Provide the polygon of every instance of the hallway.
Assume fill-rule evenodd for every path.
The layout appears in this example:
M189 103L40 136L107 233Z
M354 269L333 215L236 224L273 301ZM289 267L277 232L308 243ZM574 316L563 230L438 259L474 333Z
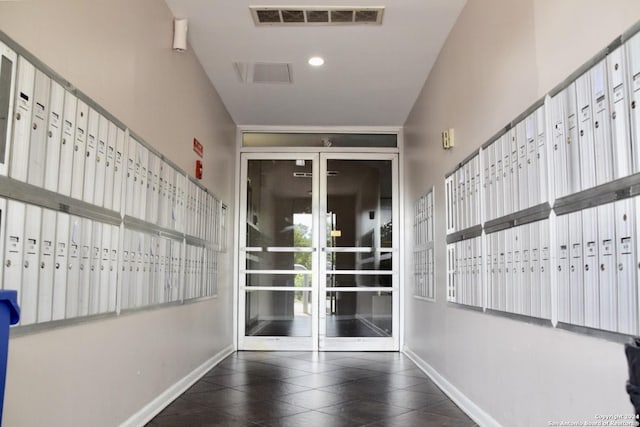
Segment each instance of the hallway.
M399 353L381 353L237 352L220 363L148 424L154 426L303 426L311 427L370 426L424 427L429 426L474 426L473 422L461 411L405 356Z

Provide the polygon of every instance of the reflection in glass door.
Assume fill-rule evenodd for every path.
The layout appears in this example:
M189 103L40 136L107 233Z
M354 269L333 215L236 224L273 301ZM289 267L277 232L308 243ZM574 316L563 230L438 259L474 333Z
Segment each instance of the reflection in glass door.
M314 284L317 280L317 219L314 215L317 195L317 155L283 156L255 155L245 154L242 164L243 187L242 194L246 196L241 222L247 228L241 237L240 305L241 309L239 345L241 349L286 350L317 350L317 288Z
M241 166L243 203L240 219L244 229L240 236L239 349L267 350L398 350L398 308L397 259L398 237L392 226L398 223L397 154L277 154L243 153Z
M398 350L398 324L397 317L399 302L396 270L398 238L393 232L393 224L397 224L397 211L396 188L397 164L395 155L359 155L356 161L352 155L325 154L321 158L321 210L323 219L322 228L320 274L321 286L320 299L319 348L325 350Z

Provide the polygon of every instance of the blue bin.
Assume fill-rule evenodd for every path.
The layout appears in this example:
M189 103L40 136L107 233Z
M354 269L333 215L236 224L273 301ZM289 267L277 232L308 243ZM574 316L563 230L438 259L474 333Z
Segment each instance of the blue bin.
M9 335L10 326L19 322L20 314L20 310L17 303L17 291L13 290L0 290L0 423L1 425L4 397L8 351Z

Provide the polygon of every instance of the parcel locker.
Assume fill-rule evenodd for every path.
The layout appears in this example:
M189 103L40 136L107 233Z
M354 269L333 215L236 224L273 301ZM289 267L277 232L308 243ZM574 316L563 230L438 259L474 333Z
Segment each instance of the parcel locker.
M58 185L57 191L61 194L71 196L71 190L72 172L74 160L74 153L76 125L77 98L70 93L65 91L64 98L64 108L62 122L62 132L60 144L60 153L59 170L57 179Z
M505 312L514 312L514 270L513 235L513 228L511 228L498 232L502 234L502 238L504 242L505 263L503 272L505 285Z
M535 111L536 119L536 128L537 150L537 154L535 158L536 162L536 171L539 181L539 187L538 202L543 203L549 201L549 174L546 132L546 111L545 106L541 106Z
M148 152L147 161L146 180L145 184L146 198L144 199L145 209L145 216L143 219L148 222L155 223L158 221L153 219L157 209L157 204L154 208L155 187L154 189L153 184L153 170L155 167L156 157L153 152Z
M571 323L571 296L570 273L570 258L571 254L569 236L569 215L565 215L556 217L556 240L557 260L556 273L558 308L558 322Z
M110 289L110 280L111 276L109 270L112 245L112 234L111 225L107 224L101 224L101 240L99 262L99 291L98 293L99 297L98 312L103 313L107 312L109 307Z
M79 288L80 280L80 273L81 251L82 243L81 239L82 235L82 219L78 217L70 217L69 230L68 265L66 296L66 318L78 317Z
M30 136L27 173L27 182L38 187L43 187L44 183L44 176L46 152L47 132L47 124L49 113L49 103L50 97L51 79L36 68L35 75L34 94Z
M109 121L108 126L106 146L105 172L104 185L104 194L102 207L113 211L114 180L115 162L117 146L117 133L118 129L114 123L110 122ZM96 183L96 188L99 186Z
M491 173L490 146L481 151L481 155L483 160L483 177L484 199L484 216L486 221L493 219L491 215L491 205L492 194L491 177Z
M57 212L56 217L55 261L54 271L52 314L52 321L64 319L65 315L67 291L67 277L69 270L68 256L69 250L69 229L70 219L69 215L63 212Z
M127 181L126 176L126 155L127 141L125 131L119 128L116 128L116 146L114 166L113 193L113 204L112 209L117 212L121 212L122 205L126 192L126 185Z
M536 116L534 112L525 119L525 127L526 151L526 166L527 170L526 172L528 187L523 190L528 193L527 206L533 206L539 204L540 194L540 182L539 171L537 167L537 135Z
M0 41L0 175L6 176L8 171L7 167L9 158L13 124L12 116L14 109L14 95L17 57L16 53Z
M522 237L523 231L523 227L515 227L511 229L512 233L513 261L513 272L512 276L513 292L513 312L519 314L524 314L524 274L524 246Z
M464 218L465 228L470 227L473 223L473 213L474 209L473 202L473 194L475 186L475 175L473 169L472 161L468 161L464 166L465 174L465 187L464 204L465 208L463 212ZM206 208L206 193L201 189L199 189L200 201L200 211L198 216L198 220L200 225L199 232L199 237L204 239L204 217L203 212Z
M528 149L526 135L525 122L521 121L516 126L516 136L518 155L518 187L519 209L523 210L529 207L529 186L527 162L528 156Z
M602 60L590 70L591 80L593 115L595 160L596 166L596 184L600 185L612 180L613 176L613 156L611 142L611 129L609 109L609 95L606 71L606 60Z
M186 234L194 235L194 212L196 205L194 191L194 184L188 178L186 181ZM452 176L452 207L451 211L452 219L452 226L454 231L457 230L457 216L458 214L456 208L458 206L456 185L457 181L456 179L457 175L454 173Z
M495 191L495 201L494 203L495 209L494 213L496 218L501 217L505 215L504 208L504 167L503 163L504 157L502 151L503 145L501 139L497 139L492 145L495 149L496 169L496 176L494 185ZM478 197L478 203L480 202Z
M566 97L566 90L551 98L550 105L551 134L553 177L553 184L554 198L560 198L568 194L568 172L570 165L568 164L567 153L566 134L564 104Z
M584 325L584 303L583 260L583 239L582 212L579 211L568 214L570 251L570 323L580 325Z
M638 218L636 213L640 208L640 198L636 197L632 200L628 199L616 202L615 207L616 256L618 264L617 278L618 286L618 332L634 335L638 335L638 301L637 270L638 242L636 235L638 228Z
M96 174L96 170L97 149L100 126L100 121L103 120L101 115L92 108L89 108L88 127L86 145L86 154L84 174L83 199L85 202L93 204L95 196Z
M21 288L22 281L24 238L24 231L26 207L23 203L9 199L6 203L5 237L5 246L3 284L3 289L8 290L16 290L18 293L18 301L22 300L24 292Z
M100 267L102 263L102 224L96 221L92 222L92 235L90 253L90 266L88 296L88 314L91 315L98 314L100 310L101 284L100 282L101 276Z
M140 232L135 232L134 235L135 263L135 272L134 276L135 278L132 284L135 286L135 307L140 307L146 305L145 291L148 291L148 286L145 282L144 265L145 241L145 235Z
M13 137L11 145L11 158L9 163L10 169L10 176L14 179L22 181L27 181L27 171L29 152L29 148L34 102L34 92L35 70L32 64L21 56L18 56L15 98L15 110L13 126Z
M435 299L434 270L434 250L430 247L427 251L427 281L426 279L427 292L426 294L428 298Z
M579 127L578 123L580 119L578 112L578 108L576 96L576 83L572 83L563 91L565 104L564 103L566 134L567 176L567 194L575 193L584 189L582 182L581 150L580 146ZM589 172L593 174L593 169Z
M120 229L118 226L112 225L111 230L109 265L108 293L107 312L115 312L117 307L118 273L119 271L118 266L120 242Z
M629 104L631 107L630 113L632 138L631 138L633 158L633 172L640 172L640 33L636 33L626 44L626 49L628 64L628 70L626 74L629 84L629 91L630 97Z
M529 258L530 256L528 276L529 276L530 291L529 295L530 299L530 315L534 317L541 317L542 311L542 290L543 284L541 280L540 271L540 222L533 222L528 225L529 229Z
M40 241L40 235L42 220L42 208L32 205L27 204L26 206L24 223L25 227L24 235L23 264L20 304L21 313L20 320L22 325L35 323L37 319L38 287L39 269Z
M193 297L193 267L192 263L193 257L193 247L190 245L186 245L185 258L185 272L184 299L189 299Z
M498 263L497 268L496 279L498 282L498 306L495 308L502 311L506 310L507 291L506 270L505 234L503 230L495 233L495 242L498 247L493 250L497 252L497 259Z
M520 192L518 154L518 143L516 129L512 128L509 132L507 138L509 139L511 154L510 180L512 193L511 198L512 213L524 208L520 204ZM508 198L508 194L504 195Z
M503 159L502 164L503 173L502 176L502 194L499 195L499 201L503 206L502 211L503 215L510 215L513 211L512 200L513 189L512 191L511 156L509 133L503 135L497 143L501 144L502 148L501 150Z
M122 178L126 181L126 188L124 202L125 215L134 216L136 195L135 192L137 185L139 170L139 164L136 166L137 151L138 142L134 139L130 137L127 145L126 176Z
M184 249L184 245L180 242L176 241L172 241L173 245L172 255L173 257L172 288L172 301L180 300L181 296L184 278L183 269Z
M583 190L590 188L596 185L596 172L595 155L593 119L593 112L591 94L591 75L588 71L576 80L576 92L578 123L580 161L581 177L581 186Z
M540 240L539 244L540 250L539 257L540 255L540 277L539 277L541 289L541 307L540 316L546 319L550 319L552 314L551 267L551 258L550 235L549 220L545 219L539 223L540 233Z
M137 295L139 282L138 281L136 269L137 249L137 232L131 230L125 229L125 236L123 260L128 269L124 272L123 289L122 287L123 297L123 305L126 297L126 308L135 308L137 305ZM125 286L126 284L127 294L124 295Z
M173 246L174 240L168 239L166 243L165 270L165 288L166 286L165 294L165 298L166 302L170 302L176 300L176 298L173 293Z
M158 220L159 223L162 227L169 228L169 223L167 191L167 171L169 166L162 160L160 163L159 178L159 197Z
M598 235L597 212L596 208L582 210L584 269L584 326L597 328L599 324L599 295L598 272Z
M482 244L482 238L477 236L474 240L474 255L475 261L474 272L475 284L474 282L475 290L475 305L481 308L484 304L484 295L482 275L482 265L483 261Z
M95 177L93 203L98 206L104 206L105 193L107 192L105 180L106 180L107 151L109 139L109 130L110 122L105 116L99 115L98 135L95 158Z
M149 153L148 149L141 144L138 144L138 153L140 165L140 172L138 184L138 193L139 200L137 204L138 212L137 210L136 217L143 220L147 219L146 218L146 212L147 190L147 179L148 157Z
M534 227L534 223L528 224L519 227L521 243L521 275L520 279L522 284L520 290L520 307L519 312L520 314L531 315L532 305L532 289L531 276L532 252L531 254L532 245L531 238L532 238L530 230Z
M611 116L611 148L613 155L613 174L612 178L619 178L624 177L632 173L633 161L629 123L629 119L630 121L627 89L629 88L626 77L627 66L624 53L624 45L616 49L607 56L607 70Z
M136 151L133 153L134 163L134 170L132 194L133 194L132 207L133 205L131 215L139 219L142 210L140 206L143 202L142 195L142 183L144 183L145 179L141 174L142 170L142 152L144 148L141 143L137 142L133 148ZM132 148L130 145L130 151Z
M448 244L447 247L447 301L456 302L455 281L455 275L456 267L455 263L456 259L455 246L454 244Z
M147 216L149 221L153 223L158 223L159 191L159 181L160 165L161 159L153 153L149 153L149 175L148 181L149 193L147 207Z
M71 196L75 199L81 199L85 196L83 191L84 187L85 158L87 157L87 139L89 131L89 106L79 99L76 111L76 133L73 148L73 169L71 172L73 179L71 179Z
M159 257L159 249L161 237L151 236L150 257L149 259L150 269L149 279L150 283L150 291L151 295L150 300L152 304L158 304L159 298L161 291L162 281L158 279Z
M607 204L597 207L598 241L598 257L599 265L598 269L599 297L599 313L598 328L613 331L617 330L617 295L615 245L615 217L614 204Z
M449 234L455 231L453 221L453 216L452 212L453 208L453 176L451 175L445 179L445 207L446 233ZM185 227L187 226L188 222L188 200L185 196ZM185 232L189 231L185 228Z
M52 320L53 296L55 253L55 242L57 222L56 212L45 208L42 212L42 221L40 241L39 271L38 294L38 312L37 319L38 323L45 322Z
M83 192L85 167L85 161L87 149L88 120L89 110L87 104L78 99L76 113L76 127L74 144L73 163L72 171L70 171L72 177L71 182L71 197L78 199L82 199L84 194ZM69 173L69 171L61 171L61 173Z
M60 156L63 121L65 91L61 85L55 81L51 81L51 87L49 105L49 112L46 139L46 154L44 172L44 188L51 191L58 191L58 186L59 166L61 162Z
M168 240L166 239L160 238L158 244L157 252L158 258L156 274L156 281L155 285L158 290L157 303L163 303L167 301L167 281L166 262L167 246Z
M121 310L130 308L132 299L131 294L131 281L130 277L132 274L130 260L130 255L132 243L132 234L131 230L124 228L122 235L123 242L122 243L119 284L120 284L120 299L119 304Z
M93 223L90 219L82 218L81 223L80 254L80 259L78 293L78 316L85 316L89 314L89 302L92 276L91 273L91 263L93 244Z
M142 273L143 271L142 280L143 285L142 298L142 305L145 306L149 305L151 302L152 288L150 278L151 280L151 249L152 245L151 240L151 236L145 233L143 235L143 264Z

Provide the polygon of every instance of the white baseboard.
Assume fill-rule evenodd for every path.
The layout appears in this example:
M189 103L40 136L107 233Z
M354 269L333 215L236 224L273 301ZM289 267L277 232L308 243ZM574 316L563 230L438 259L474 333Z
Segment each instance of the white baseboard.
M171 386L120 425L120 427L133 427L144 426L160 412L201 378L212 368L218 364L230 354L234 352L234 346L230 345L218 353Z
M475 422L482 427L502 427L493 417L478 406L440 374L430 365L405 345L404 353L459 407Z

